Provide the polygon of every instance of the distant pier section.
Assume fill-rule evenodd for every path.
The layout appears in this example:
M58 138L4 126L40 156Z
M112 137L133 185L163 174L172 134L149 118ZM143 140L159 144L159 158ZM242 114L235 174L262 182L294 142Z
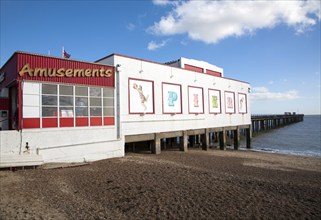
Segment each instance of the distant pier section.
M303 121L304 119L304 114L300 114L285 112L285 114L281 115L253 115L251 116L252 128L252 134L260 132L285 126L291 124Z

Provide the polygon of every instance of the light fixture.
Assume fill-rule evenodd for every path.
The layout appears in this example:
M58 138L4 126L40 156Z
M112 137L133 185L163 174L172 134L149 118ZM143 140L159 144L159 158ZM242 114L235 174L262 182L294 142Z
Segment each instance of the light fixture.
M121 64L117 64L116 66L116 70L117 72L121 72L120 68L121 66Z

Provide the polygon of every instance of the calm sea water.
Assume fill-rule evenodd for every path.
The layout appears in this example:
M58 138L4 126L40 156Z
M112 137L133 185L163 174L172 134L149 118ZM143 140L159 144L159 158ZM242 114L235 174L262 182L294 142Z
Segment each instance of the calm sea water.
M321 158L321 115L304 115L304 121L286 126L281 128L271 130L267 132L254 135L252 142L252 148L253 150L284 154L297 155L319 157Z

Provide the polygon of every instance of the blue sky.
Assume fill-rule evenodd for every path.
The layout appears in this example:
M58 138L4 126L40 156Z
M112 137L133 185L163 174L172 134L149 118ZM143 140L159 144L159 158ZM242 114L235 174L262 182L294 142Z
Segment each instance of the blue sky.
M286 111L308 114L321 114L320 109L320 4L320 0L303 1L178 1L82 1L12 1L1 0L1 7L0 66L4 64L15 51L22 51L44 54L50 54L54 56L61 56L62 45L73 59L89 61L94 61L113 53L117 53L158 62L165 62L184 57L194 59L203 60L223 68L226 77L249 82L252 88L251 99L251 110L253 114L282 114Z

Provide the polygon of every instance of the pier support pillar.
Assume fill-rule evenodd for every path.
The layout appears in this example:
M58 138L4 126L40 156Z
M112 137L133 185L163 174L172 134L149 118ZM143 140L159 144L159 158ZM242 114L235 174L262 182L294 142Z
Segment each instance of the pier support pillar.
M209 148L210 143L208 142L210 142L209 137L209 129L205 129L205 133L201 135L202 143L202 150L208 150Z
M151 150L152 154L160 154L161 152L161 142L160 135L161 134L157 133L156 132L154 140L151 146Z
M246 148L250 149L251 147L251 128L250 127L245 129L246 137Z
M195 145L195 135L191 135L190 137L189 135L189 139L190 147L194 147Z
M238 126L236 130L234 130L234 150L238 150L240 146L240 129Z
M219 133L220 151L221 150L226 150L226 131L224 127L222 132L221 130Z
M183 136L180 137L180 151L187 152L188 148L188 138L187 131L183 131Z

